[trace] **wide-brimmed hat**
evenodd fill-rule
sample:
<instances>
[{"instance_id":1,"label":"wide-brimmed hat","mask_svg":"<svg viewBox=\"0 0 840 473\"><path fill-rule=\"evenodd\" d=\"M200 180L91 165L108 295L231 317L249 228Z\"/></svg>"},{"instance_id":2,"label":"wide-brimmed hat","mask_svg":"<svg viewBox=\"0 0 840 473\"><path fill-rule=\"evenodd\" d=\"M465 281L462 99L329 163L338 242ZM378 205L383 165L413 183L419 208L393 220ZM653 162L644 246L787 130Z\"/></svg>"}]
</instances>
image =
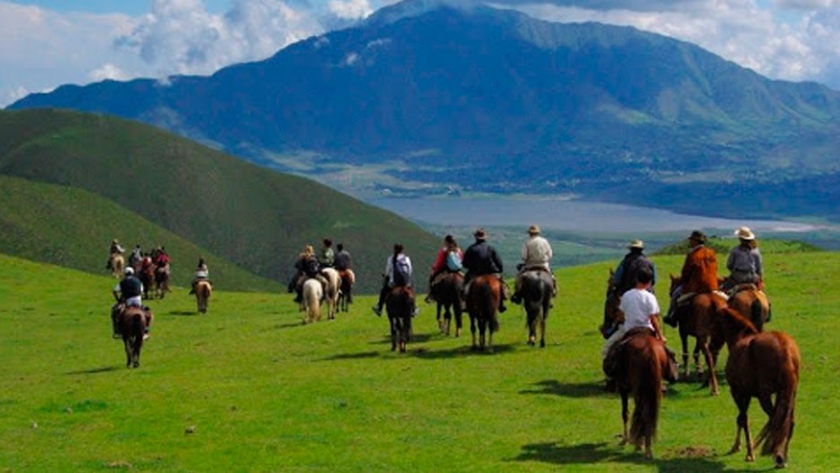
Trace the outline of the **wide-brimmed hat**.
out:
<instances>
[{"instance_id":1,"label":"wide-brimmed hat","mask_svg":"<svg viewBox=\"0 0 840 473\"><path fill-rule=\"evenodd\" d=\"M482 239L482 240L487 238L487 232L482 227L474 232L474 237L477 239Z\"/></svg>"},{"instance_id":2,"label":"wide-brimmed hat","mask_svg":"<svg viewBox=\"0 0 840 473\"><path fill-rule=\"evenodd\" d=\"M628 244L627 248L630 249L644 249L644 244L642 240L635 239L637 240L633 240Z\"/></svg>"},{"instance_id":3,"label":"wide-brimmed hat","mask_svg":"<svg viewBox=\"0 0 840 473\"><path fill-rule=\"evenodd\" d=\"M528 232L531 236L532 235L540 234L541 232L540 227L536 225L532 225L528 228Z\"/></svg>"},{"instance_id":4,"label":"wide-brimmed hat","mask_svg":"<svg viewBox=\"0 0 840 473\"><path fill-rule=\"evenodd\" d=\"M757 237L755 235L747 226L743 226L734 231L734 233L739 239L748 241L753 240Z\"/></svg>"},{"instance_id":5,"label":"wide-brimmed hat","mask_svg":"<svg viewBox=\"0 0 840 473\"><path fill-rule=\"evenodd\" d=\"M703 243L705 243L707 238L706 238L705 234L698 230L694 230L690 235L688 239L690 240L694 240Z\"/></svg>"}]
</instances>

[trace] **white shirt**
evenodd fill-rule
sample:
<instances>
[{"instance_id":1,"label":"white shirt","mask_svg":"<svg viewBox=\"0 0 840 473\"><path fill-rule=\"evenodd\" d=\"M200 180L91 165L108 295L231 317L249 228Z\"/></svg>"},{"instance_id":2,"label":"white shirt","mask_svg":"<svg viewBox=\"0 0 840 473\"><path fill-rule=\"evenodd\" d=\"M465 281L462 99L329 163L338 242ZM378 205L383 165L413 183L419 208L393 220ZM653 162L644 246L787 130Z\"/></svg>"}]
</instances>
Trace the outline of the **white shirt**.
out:
<instances>
[{"instance_id":1,"label":"white shirt","mask_svg":"<svg viewBox=\"0 0 840 473\"><path fill-rule=\"evenodd\" d=\"M394 271L393 262L394 258L393 255L387 258L385 269L385 275L388 280L389 285L393 287L394 281ZM409 276L413 275L413 269L410 258L404 254L401 253L397 255L397 259L404 262L407 267Z\"/></svg>"},{"instance_id":2,"label":"white shirt","mask_svg":"<svg viewBox=\"0 0 840 473\"><path fill-rule=\"evenodd\" d=\"M653 331L654 329L650 316L660 313L660 309L657 299L653 294L646 290L633 288L624 293L621 299L619 309L625 314L624 330L628 331L634 328L641 327L646 327Z\"/></svg>"},{"instance_id":3,"label":"white shirt","mask_svg":"<svg viewBox=\"0 0 840 473\"><path fill-rule=\"evenodd\" d=\"M523 246L521 252L521 258L526 268L529 267L542 267L549 270L549 263L554 254L548 241L542 237L537 235L529 238Z\"/></svg>"}]
</instances>

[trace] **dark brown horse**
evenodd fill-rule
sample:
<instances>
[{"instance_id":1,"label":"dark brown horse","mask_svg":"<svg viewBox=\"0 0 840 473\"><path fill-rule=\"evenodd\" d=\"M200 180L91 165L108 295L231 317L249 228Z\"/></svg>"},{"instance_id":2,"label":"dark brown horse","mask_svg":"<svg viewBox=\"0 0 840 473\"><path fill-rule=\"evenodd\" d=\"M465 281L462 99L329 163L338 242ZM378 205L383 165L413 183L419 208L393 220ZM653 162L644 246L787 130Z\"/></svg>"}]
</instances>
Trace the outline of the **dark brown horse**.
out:
<instances>
[{"instance_id":1,"label":"dark brown horse","mask_svg":"<svg viewBox=\"0 0 840 473\"><path fill-rule=\"evenodd\" d=\"M687 306L677 308L679 319L679 333L681 341L684 379L688 380L690 372L688 361L688 336L696 337L697 343L693 354L694 364L699 379L702 373L698 352L702 351L708 373L706 381L710 387L711 395L719 395L719 389L715 367L717 355L723 344L723 340L717 337L713 338L714 328L714 322L718 309L726 306L726 299L721 293L714 292L710 293L700 293L694 296ZM680 283L680 278L672 275L670 294Z\"/></svg>"},{"instance_id":2,"label":"dark brown horse","mask_svg":"<svg viewBox=\"0 0 840 473\"><path fill-rule=\"evenodd\" d=\"M140 361L140 353L143 345L145 332L148 322L147 318L151 318L151 312L147 315L140 307L128 307L119 311L115 318L116 322L116 326L123 340L126 354L126 366L135 368L139 367Z\"/></svg>"},{"instance_id":3,"label":"dark brown horse","mask_svg":"<svg viewBox=\"0 0 840 473\"><path fill-rule=\"evenodd\" d=\"M764 292L760 290L753 284L742 284L735 287L735 293L728 298L727 305L742 315L750 320L759 332L763 331L764 324L769 320L770 312L770 307L769 302Z\"/></svg>"},{"instance_id":4,"label":"dark brown horse","mask_svg":"<svg viewBox=\"0 0 840 473\"><path fill-rule=\"evenodd\" d=\"M149 299L150 290L154 294L153 288L155 283L155 268L153 264L148 264L141 267L136 273L137 276L143 286L143 299Z\"/></svg>"},{"instance_id":5,"label":"dark brown horse","mask_svg":"<svg viewBox=\"0 0 840 473\"><path fill-rule=\"evenodd\" d=\"M462 311L464 278L460 272L446 272L439 275L431 290L432 296L436 302L436 318L441 332L447 335L451 335L451 325L453 314L454 313L456 327L455 337L459 337L461 333L463 324L463 309Z\"/></svg>"},{"instance_id":6,"label":"dark brown horse","mask_svg":"<svg viewBox=\"0 0 840 473\"><path fill-rule=\"evenodd\" d=\"M155 298L163 299L166 293L169 292L169 282L170 278L169 265L164 266L156 266L154 271L155 291Z\"/></svg>"},{"instance_id":7,"label":"dark brown horse","mask_svg":"<svg viewBox=\"0 0 840 473\"><path fill-rule=\"evenodd\" d=\"M550 273L544 270L529 270L522 273L520 293L522 298L522 304L526 311L527 317L527 324L529 333L528 344L535 345L538 328L540 333L540 347L545 347L545 336L546 322L552 302L553 294L553 281Z\"/></svg>"},{"instance_id":8,"label":"dark brown horse","mask_svg":"<svg viewBox=\"0 0 840 473\"><path fill-rule=\"evenodd\" d=\"M340 286L340 290L338 302L338 312L349 312L349 306L352 302L352 288L355 283L355 275L351 268L345 270L339 270L339 276L341 281Z\"/></svg>"},{"instance_id":9,"label":"dark brown horse","mask_svg":"<svg viewBox=\"0 0 840 473\"><path fill-rule=\"evenodd\" d=\"M386 309L389 321L392 345L391 351L397 350L397 346L402 354L406 352L406 346L411 336L412 314L413 305L412 300L414 297L413 291L405 287L397 286L392 288L385 301Z\"/></svg>"},{"instance_id":10,"label":"dark brown horse","mask_svg":"<svg viewBox=\"0 0 840 473\"><path fill-rule=\"evenodd\" d=\"M793 433L795 402L799 379L800 355L798 347L793 338L782 332L758 332L751 322L730 308L723 308L718 312L717 326L725 338L730 353L725 370L732 397L738 409L736 436L732 452L739 451L741 435L743 429L747 450L746 461L754 461L754 453L747 412L752 397L757 398L769 419L756 440L755 446L762 445L761 454L772 454L777 468L786 466L790 441Z\"/></svg>"},{"instance_id":11,"label":"dark brown horse","mask_svg":"<svg viewBox=\"0 0 840 473\"><path fill-rule=\"evenodd\" d=\"M646 327L629 331L620 341L613 346L604 362L604 370L607 375L614 378L622 400L623 440L622 445L632 443L637 450L644 448L645 458L652 458L651 446L656 434L662 395L662 380L676 381L678 373L676 365L670 360L663 343L659 340ZM631 425L628 433L628 397L633 394L634 406Z\"/></svg>"},{"instance_id":12,"label":"dark brown horse","mask_svg":"<svg viewBox=\"0 0 840 473\"><path fill-rule=\"evenodd\" d=\"M471 283L466 300L466 304L470 320L473 349L487 349L492 351L492 341L493 333L499 330L498 309L502 291L500 279L494 275L482 275L476 277ZM476 342L476 324L478 327L480 343Z\"/></svg>"}]
</instances>

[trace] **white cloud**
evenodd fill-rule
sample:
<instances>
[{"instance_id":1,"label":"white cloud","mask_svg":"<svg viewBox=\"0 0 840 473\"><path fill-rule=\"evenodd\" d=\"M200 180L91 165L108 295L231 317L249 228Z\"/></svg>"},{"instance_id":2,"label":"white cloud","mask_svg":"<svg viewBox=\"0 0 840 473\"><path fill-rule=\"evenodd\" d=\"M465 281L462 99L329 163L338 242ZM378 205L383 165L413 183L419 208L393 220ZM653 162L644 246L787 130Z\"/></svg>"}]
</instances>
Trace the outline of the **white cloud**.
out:
<instances>
[{"instance_id":1,"label":"white cloud","mask_svg":"<svg viewBox=\"0 0 840 473\"><path fill-rule=\"evenodd\" d=\"M125 80L132 79L130 75L123 71L118 67L110 63L107 63L102 66L92 71L88 74L88 78L93 81L102 81L107 79L123 81Z\"/></svg>"},{"instance_id":2,"label":"white cloud","mask_svg":"<svg viewBox=\"0 0 840 473\"><path fill-rule=\"evenodd\" d=\"M362 19L367 17L373 13L373 9L368 0L330 0L327 5L329 11L339 18L342 19Z\"/></svg>"}]
</instances>

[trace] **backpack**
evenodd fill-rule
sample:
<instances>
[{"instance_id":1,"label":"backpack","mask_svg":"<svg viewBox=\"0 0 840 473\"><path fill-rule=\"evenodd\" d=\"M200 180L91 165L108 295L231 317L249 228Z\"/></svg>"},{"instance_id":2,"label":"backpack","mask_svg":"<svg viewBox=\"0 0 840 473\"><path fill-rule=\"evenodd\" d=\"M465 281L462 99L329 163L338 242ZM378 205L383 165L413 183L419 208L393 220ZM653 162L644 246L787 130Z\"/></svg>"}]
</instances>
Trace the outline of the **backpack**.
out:
<instances>
[{"instance_id":1,"label":"backpack","mask_svg":"<svg viewBox=\"0 0 840 473\"><path fill-rule=\"evenodd\" d=\"M459 271L463 268L461 259L458 256L458 252L453 250L452 250L447 253L446 260L446 266L449 270L454 272Z\"/></svg>"},{"instance_id":2,"label":"backpack","mask_svg":"<svg viewBox=\"0 0 840 473\"><path fill-rule=\"evenodd\" d=\"M393 263L393 274L394 286L406 286L410 285L411 274L407 259L404 255L400 257L395 256Z\"/></svg>"}]
</instances>

